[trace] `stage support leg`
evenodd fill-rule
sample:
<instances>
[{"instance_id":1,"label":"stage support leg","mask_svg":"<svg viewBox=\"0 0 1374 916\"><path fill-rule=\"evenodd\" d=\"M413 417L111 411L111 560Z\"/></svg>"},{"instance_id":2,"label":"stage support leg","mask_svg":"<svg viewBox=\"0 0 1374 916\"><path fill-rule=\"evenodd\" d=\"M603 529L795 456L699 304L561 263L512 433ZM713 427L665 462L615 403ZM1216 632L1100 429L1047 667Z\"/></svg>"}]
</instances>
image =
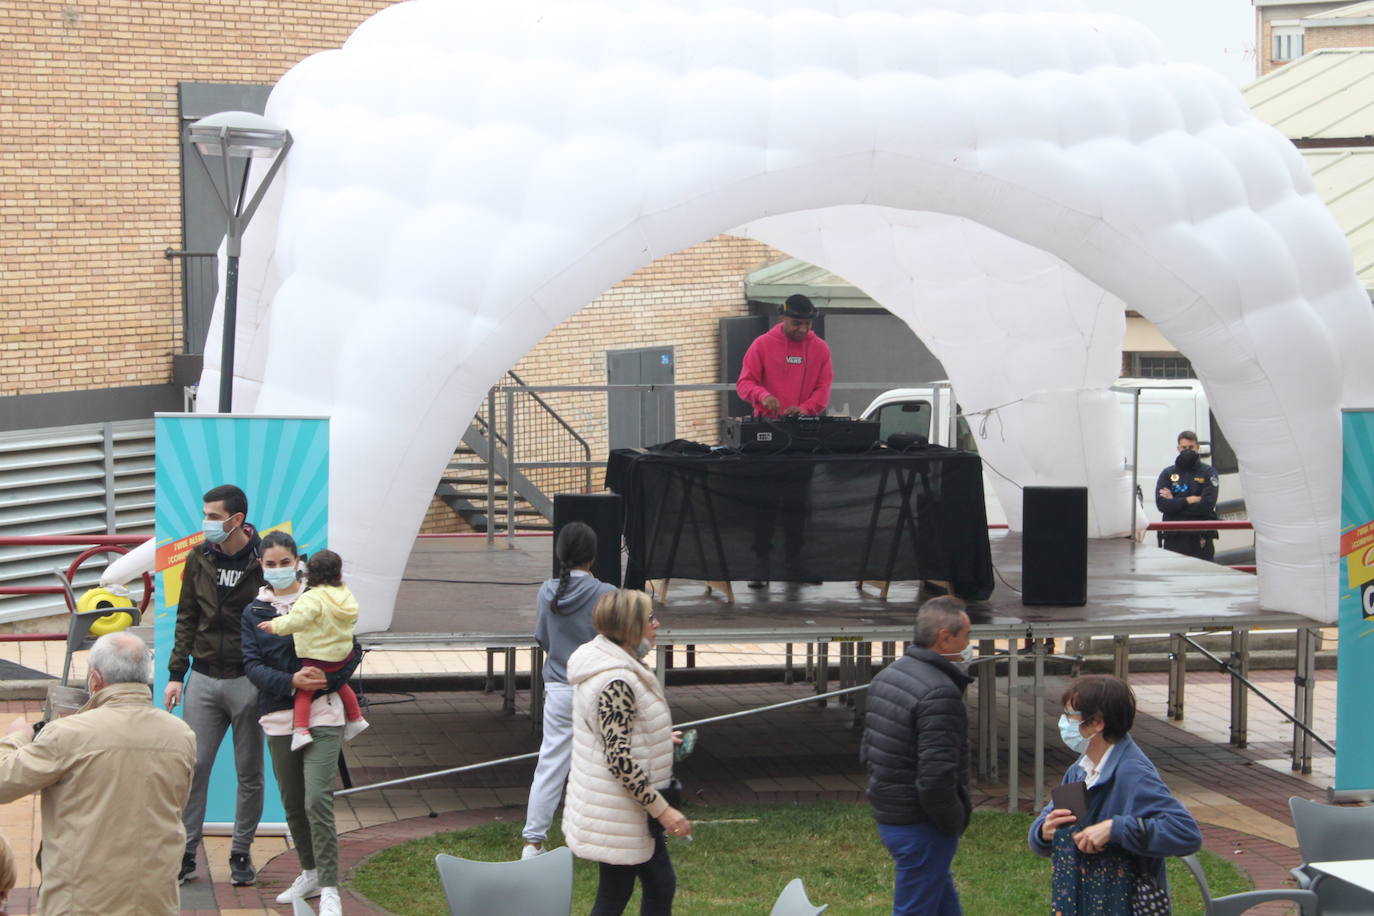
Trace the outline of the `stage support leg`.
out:
<instances>
[{"instance_id":1,"label":"stage support leg","mask_svg":"<svg viewBox=\"0 0 1374 916\"><path fill-rule=\"evenodd\" d=\"M1015 639L1009 642L1007 687L1008 701L1008 811L1019 811L1019 698L1020 690L1019 677L1020 657L1017 653Z\"/></svg>"},{"instance_id":2,"label":"stage support leg","mask_svg":"<svg viewBox=\"0 0 1374 916\"><path fill-rule=\"evenodd\" d=\"M666 687L666 672L669 665L671 646L662 642L658 642L655 647L656 662L655 665L655 673L661 687Z\"/></svg>"},{"instance_id":3,"label":"stage support leg","mask_svg":"<svg viewBox=\"0 0 1374 916\"><path fill-rule=\"evenodd\" d=\"M1248 690L1240 680L1232 677L1230 687L1231 701L1230 742L1234 747L1245 748L1248 743ZM1231 639L1231 663L1233 670L1241 676L1248 679L1249 675L1249 659L1248 646L1249 628L1239 627L1232 630Z\"/></svg>"},{"instance_id":4,"label":"stage support leg","mask_svg":"<svg viewBox=\"0 0 1374 916\"><path fill-rule=\"evenodd\" d=\"M1169 669L1167 718L1181 721L1184 717L1184 699L1186 668L1186 645L1182 634L1169 634Z\"/></svg>"},{"instance_id":5,"label":"stage support leg","mask_svg":"<svg viewBox=\"0 0 1374 916\"><path fill-rule=\"evenodd\" d=\"M504 683L503 712L508 715L513 715L515 711L517 649L508 646L505 650L505 672Z\"/></svg>"},{"instance_id":6,"label":"stage support leg","mask_svg":"<svg viewBox=\"0 0 1374 916\"><path fill-rule=\"evenodd\" d=\"M486 648L487 664L486 678L484 685L484 692L489 693L494 692L495 688L495 655L499 650L490 647Z\"/></svg>"},{"instance_id":7,"label":"stage support leg","mask_svg":"<svg viewBox=\"0 0 1374 916\"><path fill-rule=\"evenodd\" d=\"M670 669L674 667L674 654L672 645L667 645L664 657L665 670Z\"/></svg>"},{"instance_id":8,"label":"stage support leg","mask_svg":"<svg viewBox=\"0 0 1374 916\"><path fill-rule=\"evenodd\" d=\"M1129 681L1129 635L1122 635L1113 636L1114 660L1114 675L1122 681Z\"/></svg>"},{"instance_id":9,"label":"stage support leg","mask_svg":"<svg viewBox=\"0 0 1374 916\"><path fill-rule=\"evenodd\" d=\"M881 644L882 660L882 665L885 667L893 663L896 658L896 645L895 641L886 641Z\"/></svg>"},{"instance_id":10,"label":"stage support leg","mask_svg":"<svg viewBox=\"0 0 1374 916\"><path fill-rule=\"evenodd\" d=\"M999 776L998 737L996 703L996 662L984 662L976 666L976 680L978 692L977 711L978 755L978 774L980 781L995 782ZM979 641L978 652L980 656L989 656L996 652L995 640L984 639ZM885 657L891 644L884 642L884 653Z\"/></svg>"},{"instance_id":11,"label":"stage support leg","mask_svg":"<svg viewBox=\"0 0 1374 916\"><path fill-rule=\"evenodd\" d=\"M829 670L828 650L829 646L828 641L823 640L816 643L815 692L819 695L828 692ZM819 707L824 708L828 702L824 699L817 701Z\"/></svg>"},{"instance_id":12,"label":"stage support leg","mask_svg":"<svg viewBox=\"0 0 1374 916\"><path fill-rule=\"evenodd\" d=\"M840 688L855 687L859 682L859 643L843 643L840 648ZM853 708L855 704L855 694L845 694L843 698L846 706Z\"/></svg>"},{"instance_id":13,"label":"stage support leg","mask_svg":"<svg viewBox=\"0 0 1374 916\"><path fill-rule=\"evenodd\" d=\"M815 678L815 643L807 642L806 647L805 676L805 680L814 682Z\"/></svg>"},{"instance_id":14,"label":"stage support leg","mask_svg":"<svg viewBox=\"0 0 1374 916\"><path fill-rule=\"evenodd\" d=\"M542 667L544 659L543 650L538 646L533 646L530 651L531 670L530 683L530 712L532 733L536 735L542 734L542 708L544 704L542 685Z\"/></svg>"},{"instance_id":15,"label":"stage support leg","mask_svg":"<svg viewBox=\"0 0 1374 916\"><path fill-rule=\"evenodd\" d=\"M1297 630L1297 656L1296 663L1294 716L1303 725L1311 728L1313 717L1313 704L1315 689L1315 660L1316 646L1320 638L1319 632L1308 627ZM1308 734L1295 727L1293 733L1292 769L1306 775L1312 773L1312 741Z\"/></svg>"},{"instance_id":16,"label":"stage support leg","mask_svg":"<svg viewBox=\"0 0 1374 916\"><path fill-rule=\"evenodd\" d=\"M792 643L785 643L784 673L784 684L789 685L794 684L794 652Z\"/></svg>"},{"instance_id":17,"label":"stage support leg","mask_svg":"<svg viewBox=\"0 0 1374 916\"><path fill-rule=\"evenodd\" d=\"M866 685L871 683L873 675L873 644L869 642L859 644L857 668L857 680L858 684ZM860 691L851 695L854 699L854 728L861 729L865 724L867 691Z\"/></svg>"},{"instance_id":18,"label":"stage support leg","mask_svg":"<svg viewBox=\"0 0 1374 916\"><path fill-rule=\"evenodd\" d=\"M687 644L685 648L686 656L686 667L693 670L696 666L696 648L695 644Z\"/></svg>"},{"instance_id":19,"label":"stage support leg","mask_svg":"<svg viewBox=\"0 0 1374 916\"><path fill-rule=\"evenodd\" d=\"M1034 752L1034 786L1033 795L1035 812L1041 810L1044 803L1045 765L1044 704L1044 660L1048 641L1044 639L1036 639L1034 645L1034 658L1032 700L1033 704Z\"/></svg>"}]
</instances>

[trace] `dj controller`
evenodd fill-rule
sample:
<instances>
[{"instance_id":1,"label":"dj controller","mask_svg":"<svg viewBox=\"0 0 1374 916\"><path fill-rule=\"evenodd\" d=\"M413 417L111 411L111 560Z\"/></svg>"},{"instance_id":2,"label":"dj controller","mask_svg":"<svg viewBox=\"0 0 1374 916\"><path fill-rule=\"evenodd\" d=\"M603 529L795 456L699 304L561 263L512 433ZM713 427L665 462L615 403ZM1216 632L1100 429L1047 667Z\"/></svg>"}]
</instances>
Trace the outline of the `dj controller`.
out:
<instances>
[{"instance_id":1,"label":"dj controller","mask_svg":"<svg viewBox=\"0 0 1374 916\"><path fill-rule=\"evenodd\" d=\"M879 442L880 424L875 421L825 416L802 416L778 418L727 418L722 421L723 442L726 446L740 451L777 453L822 451L841 452L867 451Z\"/></svg>"}]
</instances>

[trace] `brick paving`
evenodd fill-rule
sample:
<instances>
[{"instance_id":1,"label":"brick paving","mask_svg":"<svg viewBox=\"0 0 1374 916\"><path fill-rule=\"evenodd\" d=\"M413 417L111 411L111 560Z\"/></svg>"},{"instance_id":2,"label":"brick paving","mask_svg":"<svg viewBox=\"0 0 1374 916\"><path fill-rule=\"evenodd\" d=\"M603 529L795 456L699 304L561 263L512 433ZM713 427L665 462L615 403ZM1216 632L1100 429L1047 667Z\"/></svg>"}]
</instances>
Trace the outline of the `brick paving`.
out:
<instances>
[{"instance_id":1,"label":"brick paving","mask_svg":"<svg viewBox=\"0 0 1374 916\"><path fill-rule=\"evenodd\" d=\"M1142 713L1133 732L1176 793L1204 824L1205 847L1240 864L1260 888L1293 886L1287 870L1300 862L1286 805L1289 796L1324 797L1324 777L1302 778L1274 764L1274 747L1285 747L1291 733L1276 714L1251 703L1251 747L1241 751L1216 742L1230 702L1223 675L1197 673L1189 675L1187 719L1180 725L1164 719L1165 674L1133 675ZM852 710L832 702L827 708L806 704L704 729L695 755L678 768L695 806L748 801L791 803L825 799L861 802L863 783ZM372 694L371 727L346 751L354 782L362 784L537 750L521 693L519 714L503 714L500 693ZM533 764L513 764L340 799L338 817L344 874L375 851L429 833L520 817ZM299 870L294 853L284 838L260 837L252 852L262 871L256 888L232 888L227 875L228 838L207 838L200 879L183 886L183 913L228 916L291 912L272 900ZM679 722L804 697L811 685L755 684L672 687L670 695ZM12 895L12 913L30 912L37 878L29 863L41 831L35 799L0 806L0 829L15 848L21 867L21 888ZM1057 683L1053 678L1047 691L1046 780L1055 783L1073 757L1057 740ZM1334 731L1334 672L1321 672L1318 696L1318 731L1328 738ZM1031 708L1022 701L1022 793L1031 789ZM976 785L979 806L1006 809L1005 785ZM348 914L383 913L345 890ZM10 701L1 712L36 714L39 704ZM1291 685L1291 674L1264 674L1271 686ZM1255 908L1257 914L1289 912L1284 907ZM1002 694L998 715L1005 719L1008 707Z\"/></svg>"}]
</instances>

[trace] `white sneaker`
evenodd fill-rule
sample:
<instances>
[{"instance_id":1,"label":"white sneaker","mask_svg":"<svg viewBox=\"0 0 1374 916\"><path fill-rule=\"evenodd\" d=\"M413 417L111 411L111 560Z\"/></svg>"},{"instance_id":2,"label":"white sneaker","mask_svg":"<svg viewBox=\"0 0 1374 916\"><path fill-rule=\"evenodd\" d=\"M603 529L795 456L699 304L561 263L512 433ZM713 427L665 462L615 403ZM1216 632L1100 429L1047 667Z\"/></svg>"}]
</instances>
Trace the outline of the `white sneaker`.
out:
<instances>
[{"instance_id":1,"label":"white sneaker","mask_svg":"<svg viewBox=\"0 0 1374 916\"><path fill-rule=\"evenodd\" d=\"M318 874L316 870L306 870L299 875L288 888L276 897L276 903L281 904L290 904L294 898L307 898L319 896L321 892L318 880Z\"/></svg>"},{"instance_id":2,"label":"white sneaker","mask_svg":"<svg viewBox=\"0 0 1374 916\"><path fill-rule=\"evenodd\" d=\"M321 888L318 912L319 916L342 916L341 902L338 889L334 886Z\"/></svg>"},{"instance_id":3,"label":"white sneaker","mask_svg":"<svg viewBox=\"0 0 1374 916\"><path fill-rule=\"evenodd\" d=\"M534 842L527 841L522 850L520 858L523 860L527 859L531 859L545 852L543 844Z\"/></svg>"},{"instance_id":4,"label":"white sneaker","mask_svg":"<svg viewBox=\"0 0 1374 916\"><path fill-rule=\"evenodd\" d=\"M296 751L313 742L313 737L307 729L293 732L290 750Z\"/></svg>"},{"instance_id":5,"label":"white sneaker","mask_svg":"<svg viewBox=\"0 0 1374 916\"><path fill-rule=\"evenodd\" d=\"M346 722L343 732L343 741L350 741L359 734L369 727L369 723L363 718L358 720Z\"/></svg>"}]
</instances>

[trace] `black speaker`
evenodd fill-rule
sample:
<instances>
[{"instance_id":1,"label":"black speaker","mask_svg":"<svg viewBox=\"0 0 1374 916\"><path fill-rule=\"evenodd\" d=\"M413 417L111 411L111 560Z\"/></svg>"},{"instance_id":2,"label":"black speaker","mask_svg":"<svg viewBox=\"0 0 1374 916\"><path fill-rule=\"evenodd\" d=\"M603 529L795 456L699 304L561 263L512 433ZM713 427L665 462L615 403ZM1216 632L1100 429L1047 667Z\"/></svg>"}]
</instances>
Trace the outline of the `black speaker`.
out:
<instances>
[{"instance_id":1,"label":"black speaker","mask_svg":"<svg viewBox=\"0 0 1374 916\"><path fill-rule=\"evenodd\" d=\"M554 496L554 538L551 547L553 576L557 577L561 572L556 552L557 535L563 526L572 521L581 521L589 525L596 534L598 550L592 571L596 578L619 587L622 583L621 558L621 534L623 526L623 503L620 494L608 493L559 493Z\"/></svg>"},{"instance_id":2,"label":"black speaker","mask_svg":"<svg viewBox=\"0 0 1374 916\"><path fill-rule=\"evenodd\" d=\"M1024 487L1023 492L1022 576L1022 604L1030 605L1083 606L1087 600L1087 548L1088 490L1083 487Z\"/></svg>"},{"instance_id":3,"label":"black speaker","mask_svg":"<svg viewBox=\"0 0 1374 916\"><path fill-rule=\"evenodd\" d=\"M744 355L754 340L768 330L768 320L762 314L719 319L718 328L720 351L721 383L735 384L741 371ZM754 412L752 406L746 403L733 391L720 393L720 417L748 416Z\"/></svg>"}]
</instances>

